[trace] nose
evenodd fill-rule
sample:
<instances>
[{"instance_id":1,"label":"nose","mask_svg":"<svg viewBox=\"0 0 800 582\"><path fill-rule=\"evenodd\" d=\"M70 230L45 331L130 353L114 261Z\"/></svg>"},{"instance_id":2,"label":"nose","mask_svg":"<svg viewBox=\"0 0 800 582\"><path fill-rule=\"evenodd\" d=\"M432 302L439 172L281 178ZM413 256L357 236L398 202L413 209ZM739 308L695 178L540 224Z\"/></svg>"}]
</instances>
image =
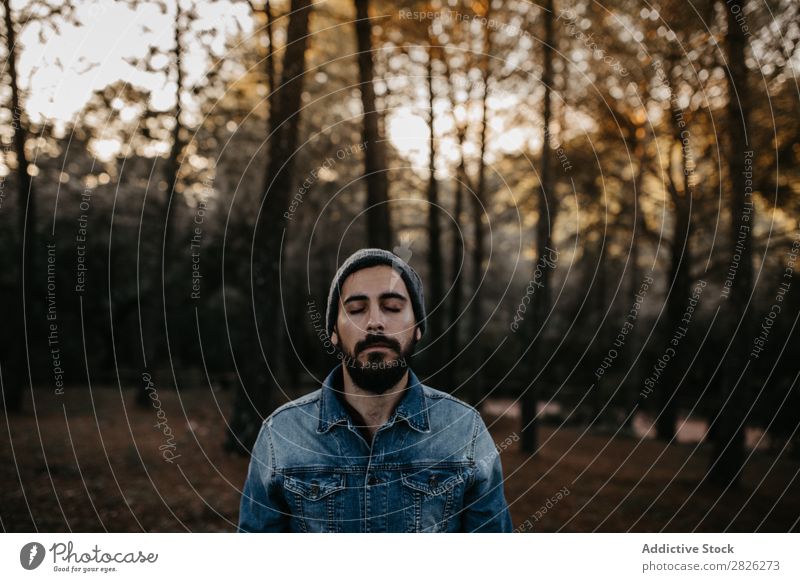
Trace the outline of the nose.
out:
<instances>
[{"instance_id":1,"label":"nose","mask_svg":"<svg viewBox=\"0 0 800 582\"><path fill-rule=\"evenodd\" d=\"M379 305L371 305L369 313L369 319L367 325L366 331L369 333L376 333L384 331L384 326Z\"/></svg>"}]
</instances>

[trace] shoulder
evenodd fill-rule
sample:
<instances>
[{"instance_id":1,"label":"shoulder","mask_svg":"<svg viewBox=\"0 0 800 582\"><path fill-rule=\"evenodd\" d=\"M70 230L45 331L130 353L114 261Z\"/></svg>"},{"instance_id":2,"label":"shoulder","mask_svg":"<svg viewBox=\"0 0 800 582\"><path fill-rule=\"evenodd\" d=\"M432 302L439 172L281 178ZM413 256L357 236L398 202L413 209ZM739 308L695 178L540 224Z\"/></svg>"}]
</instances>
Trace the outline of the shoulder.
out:
<instances>
[{"instance_id":1,"label":"shoulder","mask_svg":"<svg viewBox=\"0 0 800 582\"><path fill-rule=\"evenodd\" d=\"M477 410L473 407L465 402L450 394L433 388L426 385L422 385L423 393L426 399L434 401L441 401L443 406L468 413L478 414Z\"/></svg>"},{"instance_id":2,"label":"shoulder","mask_svg":"<svg viewBox=\"0 0 800 582\"><path fill-rule=\"evenodd\" d=\"M480 414L475 408L462 400L448 393L423 385L423 391L432 424L444 427L451 427L461 432L472 433L473 438L483 424Z\"/></svg>"},{"instance_id":3,"label":"shoulder","mask_svg":"<svg viewBox=\"0 0 800 582\"><path fill-rule=\"evenodd\" d=\"M322 389L318 389L313 392L286 403L280 406L275 410L264 420L264 424L270 426L276 422L290 421L298 415L308 415L313 410L318 408L321 395Z\"/></svg>"},{"instance_id":4,"label":"shoulder","mask_svg":"<svg viewBox=\"0 0 800 582\"><path fill-rule=\"evenodd\" d=\"M489 444L488 448L494 449L493 442L484 422L477 409L460 399L448 393L423 385L423 391L427 400L431 428L433 432L452 444L458 443L467 459L473 462L478 454L485 455L485 441Z\"/></svg>"}]
</instances>

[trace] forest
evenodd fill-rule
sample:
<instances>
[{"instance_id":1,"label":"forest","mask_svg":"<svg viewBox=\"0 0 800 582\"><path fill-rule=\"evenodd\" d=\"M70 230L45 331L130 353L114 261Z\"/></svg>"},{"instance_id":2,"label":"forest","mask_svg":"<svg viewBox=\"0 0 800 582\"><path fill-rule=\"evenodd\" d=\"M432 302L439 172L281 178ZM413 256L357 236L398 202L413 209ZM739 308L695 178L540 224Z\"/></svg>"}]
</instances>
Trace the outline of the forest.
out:
<instances>
[{"instance_id":1,"label":"forest","mask_svg":"<svg viewBox=\"0 0 800 582\"><path fill-rule=\"evenodd\" d=\"M797 531L800 523L800 330L800 107L800 3L793 0L604 0L437 0L433 2L365 0L100 0L66 4L53 0L3 0L0 88L0 382L2 407L0 522L4 531L231 531L250 452L263 420L280 404L317 389L336 361L325 348L324 313L331 280L345 257L365 246L392 250L421 274L429 318L412 366L423 382L468 402L482 413L502 453L508 503L518 531Z\"/></svg>"}]
</instances>

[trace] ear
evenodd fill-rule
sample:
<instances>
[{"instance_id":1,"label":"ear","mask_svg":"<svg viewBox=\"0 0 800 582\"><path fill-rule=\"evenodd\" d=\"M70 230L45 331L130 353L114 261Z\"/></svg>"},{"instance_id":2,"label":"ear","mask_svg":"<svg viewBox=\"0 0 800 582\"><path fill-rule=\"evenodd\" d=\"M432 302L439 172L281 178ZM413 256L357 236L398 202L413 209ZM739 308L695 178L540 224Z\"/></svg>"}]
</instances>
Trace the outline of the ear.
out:
<instances>
[{"instance_id":1,"label":"ear","mask_svg":"<svg viewBox=\"0 0 800 582\"><path fill-rule=\"evenodd\" d=\"M330 336L331 341L334 345L338 346L339 340L338 335L335 326Z\"/></svg>"},{"instance_id":2,"label":"ear","mask_svg":"<svg viewBox=\"0 0 800 582\"><path fill-rule=\"evenodd\" d=\"M415 330L415 337L416 341L420 341L422 334L422 333L419 327L416 327Z\"/></svg>"}]
</instances>

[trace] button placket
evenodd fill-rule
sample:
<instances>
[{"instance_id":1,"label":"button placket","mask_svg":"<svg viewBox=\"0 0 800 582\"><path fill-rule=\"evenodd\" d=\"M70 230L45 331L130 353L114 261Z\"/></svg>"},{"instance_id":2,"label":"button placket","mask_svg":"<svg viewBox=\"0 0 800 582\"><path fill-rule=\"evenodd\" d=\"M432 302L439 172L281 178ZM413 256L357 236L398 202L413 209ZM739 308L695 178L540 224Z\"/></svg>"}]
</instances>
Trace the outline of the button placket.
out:
<instances>
[{"instance_id":1,"label":"button placket","mask_svg":"<svg viewBox=\"0 0 800 582\"><path fill-rule=\"evenodd\" d=\"M371 487L380 483L380 480L371 472L372 468L373 460L378 463L382 462L383 455L379 452L375 455L376 445L382 431L390 429L392 425L384 424L373 434L365 477L364 498L365 502L364 525L364 532L372 532L370 524L372 517L372 501L371 496L378 492L371 492Z\"/></svg>"}]
</instances>

